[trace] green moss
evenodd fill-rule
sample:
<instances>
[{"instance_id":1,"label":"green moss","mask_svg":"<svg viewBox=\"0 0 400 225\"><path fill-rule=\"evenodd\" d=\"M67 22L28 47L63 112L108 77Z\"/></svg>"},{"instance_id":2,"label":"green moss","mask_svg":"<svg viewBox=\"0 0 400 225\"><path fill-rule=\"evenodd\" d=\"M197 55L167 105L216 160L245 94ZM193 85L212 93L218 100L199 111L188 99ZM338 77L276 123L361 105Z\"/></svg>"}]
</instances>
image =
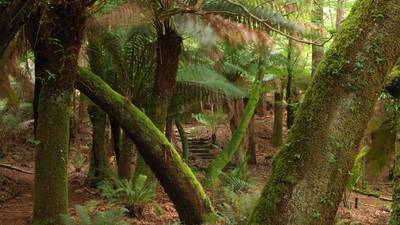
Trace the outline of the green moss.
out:
<instances>
[{"instance_id":1,"label":"green moss","mask_svg":"<svg viewBox=\"0 0 400 225\"><path fill-rule=\"evenodd\" d=\"M70 108L71 97L70 93L62 93L55 96L44 87L41 92L38 113L37 138L40 142L37 146L35 165L35 175L34 204L34 222L40 221L40 224L47 224L44 222L54 221L59 222L59 214L67 214L68 205L67 172L69 141L69 130Z\"/></svg>"},{"instance_id":2,"label":"green moss","mask_svg":"<svg viewBox=\"0 0 400 225\"><path fill-rule=\"evenodd\" d=\"M80 69L80 74L77 84L78 88L109 114L114 117L121 126L125 133L131 138L138 148L138 150L157 177L167 193L175 205L180 216L183 221L198 223L202 223L205 219L210 220L217 217L209 199L200 183L191 170L183 161L178 153L164 135L152 122L145 114L123 97L113 90L99 78L88 71L84 69Z\"/></svg>"},{"instance_id":3,"label":"green moss","mask_svg":"<svg viewBox=\"0 0 400 225\"><path fill-rule=\"evenodd\" d=\"M287 137L287 145L283 145L273 162L273 172L264 189L258 204L253 213L249 224L330 224L339 201L340 192L330 198L335 207L325 207L319 203L321 197L332 191L341 191L346 180L337 171L348 171L354 159L354 143L358 142L381 87L386 74L391 68L396 60L393 56L399 54L399 46L398 27L399 14L393 7L399 7L399 3L395 1L385 1L359 0L355 4L348 18L319 66L313 83L306 93L303 103L297 111L296 120ZM385 25L376 23L369 18L369 12L374 9L378 9L391 16L385 16ZM319 209L322 223L312 222L312 209ZM369 54L367 47L377 43L375 54ZM386 42L389 38L395 46L395 50ZM377 62L376 55L385 60ZM374 75L370 71L372 67ZM315 193L312 197L310 192Z\"/></svg>"}]
</instances>

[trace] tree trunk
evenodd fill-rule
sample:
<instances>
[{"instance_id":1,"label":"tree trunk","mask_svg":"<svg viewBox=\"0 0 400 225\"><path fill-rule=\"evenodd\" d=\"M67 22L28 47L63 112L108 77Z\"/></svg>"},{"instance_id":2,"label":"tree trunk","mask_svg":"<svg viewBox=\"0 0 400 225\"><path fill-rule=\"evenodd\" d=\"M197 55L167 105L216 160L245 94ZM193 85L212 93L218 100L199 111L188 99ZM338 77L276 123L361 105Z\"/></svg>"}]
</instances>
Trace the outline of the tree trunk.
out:
<instances>
[{"instance_id":1,"label":"tree trunk","mask_svg":"<svg viewBox=\"0 0 400 225\"><path fill-rule=\"evenodd\" d=\"M249 134L249 145L247 154L248 158L248 163L254 165L258 164L257 163L256 155L257 149L256 137L255 128L255 120L254 116L253 116L249 124L248 130Z\"/></svg>"},{"instance_id":2,"label":"tree trunk","mask_svg":"<svg viewBox=\"0 0 400 225\"><path fill-rule=\"evenodd\" d=\"M281 85L276 85L277 89L274 94L274 115L273 132L271 141L273 146L277 147L281 145L283 141L283 101L282 90Z\"/></svg>"},{"instance_id":3,"label":"tree trunk","mask_svg":"<svg viewBox=\"0 0 400 225\"><path fill-rule=\"evenodd\" d=\"M227 164L228 164L236 152L239 147L246 132L248 126L254 114L260 96L262 76L264 72L260 67L260 74L262 74L254 83L250 94L248 102L240 118L241 118L239 124L231 138L216 159L213 160L206 169L206 173L205 182L207 186L214 186L216 182L218 177Z\"/></svg>"},{"instance_id":4,"label":"tree trunk","mask_svg":"<svg viewBox=\"0 0 400 225\"><path fill-rule=\"evenodd\" d=\"M312 1L312 5L311 22L318 28L313 33L317 34L313 39L314 42L321 42L321 37L323 36L324 24L324 14L323 10L324 4L324 0L314 0ZM322 46L312 45L312 75L314 75L316 71L318 66L322 59L324 54L324 47Z\"/></svg>"},{"instance_id":5,"label":"tree trunk","mask_svg":"<svg viewBox=\"0 0 400 225\"><path fill-rule=\"evenodd\" d=\"M172 142L173 134L174 131L173 126L173 119L171 118L167 118L165 129L165 134L167 138L170 142Z\"/></svg>"},{"instance_id":6,"label":"tree trunk","mask_svg":"<svg viewBox=\"0 0 400 225\"><path fill-rule=\"evenodd\" d=\"M151 101L147 106L145 110L146 114L160 130L164 130L166 123L168 111L173 93L174 86L175 86L180 54L182 43L182 39L173 29L166 29L165 33L159 33L157 41L157 64L154 87ZM144 162L140 154L137 158L136 168L133 176L133 180L137 179L141 173L148 177L147 182L150 183L154 182L154 176Z\"/></svg>"},{"instance_id":7,"label":"tree trunk","mask_svg":"<svg viewBox=\"0 0 400 225\"><path fill-rule=\"evenodd\" d=\"M287 74L286 93L286 99L287 107L286 105L287 114L287 118L286 120L287 124L287 128L290 129L293 124L294 120L294 109L293 105L292 88L293 68L294 67L293 52L293 45L292 40L288 40L288 57L287 59L288 63L287 68L288 76Z\"/></svg>"},{"instance_id":8,"label":"tree trunk","mask_svg":"<svg viewBox=\"0 0 400 225\"><path fill-rule=\"evenodd\" d=\"M393 199L391 216L389 225L396 225L400 224L400 132L396 131L395 152L395 162L393 174L393 195L392 199Z\"/></svg>"},{"instance_id":9,"label":"tree trunk","mask_svg":"<svg viewBox=\"0 0 400 225\"><path fill-rule=\"evenodd\" d=\"M297 112L294 125L289 132L286 143L274 159L272 175L266 185L251 218L250 224L261 224L265 225L280 224L308 224L329 225L334 224L334 219L345 188L345 184L357 153L358 146L371 114L374 105L382 89L386 75L391 71L400 54L400 2L396 0L360 0L355 3L349 16L346 20L320 65L312 84L306 94L303 102Z\"/></svg>"},{"instance_id":10,"label":"tree trunk","mask_svg":"<svg viewBox=\"0 0 400 225\"><path fill-rule=\"evenodd\" d=\"M15 36L18 31L19 31L21 26L24 25L28 18L31 14L34 9L36 0L14 0L12 1L4 1L0 2L0 29L1 33L0 38L0 58L2 57L4 52L8 46L10 42Z\"/></svg>"},{"instance_id":11,"label":"tree trunk","mask_svg":"<svg viewBox=\"0 0 400 225\"><path fill-rule=\"evenodd\" d=\"M105 140L106 118L106 114L99 106L92 104L88 106L88 111L92 125L92 149L91 153L89 170L88 179L89 185L92 187L96 187L98 183L106 177L107 169L108 165L107 154L105 146Z\"/></svg>"},{"instance_id":12,"label":"tree trunk","mask_svg":"<svg viewBox=\"0 0 400 225\"><path fill-rule=\"evenodd\" d=\"M41 20L40 29L36 30L37 38L34 50L35 56L35 74L42 78L41 82L42 86L38 100L36 138L39 143L36 150L35 167L34 202L33 223L44 224L61 224L59 214L68 214L68 183L67 173L69 142L69 134L71 103L77 69L77 62L85 21L85 1L54 2L50 0L50 5L44 5L41 16L47 19Z\"/></svg>"},{"instance_id":13,"label":"tree trunk","mask_svg":"<svg viewBox=\"0 0 400 225\"><path fill-rule=\"evenodd\" d=\"M122 142L118 165L118 176L122 179L131 180L133 171L132 168L132 154L134 146L133 142L130 140L128 136L124 133L122 137Z\"/></svg>"},{"instance_id":14,"label":"tree trunk","mask_svg":"<svg viewBox=\"0 0 400 225\"><path fill-rule=\"evenodd\" d=\"M345 0L337 0L337 6L336 23L336 31L338 32L339 28L340 29L342 21L344 20L345 12L344 8Z\"/></svg>"},{"instance_id":15,"label":"tree trunk","mask_svg":"<svg viewBox=\"0 0 400 225\"><path fill-rule=\"evenodd\" d=\"M148 117L145 116L138 108L133 105L122 96L113 90L98 77L89 71L82 69L77 84L78 89L84 93L110 115L114 117L121 126L124 131L132 140L136 145L138 150L146 163L151 169L158 179L178 211L181 220L186 224L201 224L207 222L216 220L216 215L209 199L198 181L191 170L182 160L178 153L168 141L165 136Z\"/></svg>"},{"instance_id":16,"label":"tree trunk","mask_svg":"<svg viewBox=\"0 0 400 225\"><path fill-rule=\"evenodd\" d=\"M181 139L182 147L182 157L187 163L189 160L189 144L187 136L183 126L179 118L177 116L175 119L175 123L179 133Z\"/></svg>"},{"instance_id":17,"label":"tree trunk","mask_svg":"<svg viewBox=\"0 0 400 225\"><path fill-rule=\"evenodd\" d=\"M121 139L122 139L121 133L121 129L118 123L111 117L109 117L110 124L111 128L112 140L114 151L117 163L117 165L119 165L121 157L122 157L121 154L122 143ZM129 160L127 159L123 159L124 161Z\"/></svg>"}]
</instances>

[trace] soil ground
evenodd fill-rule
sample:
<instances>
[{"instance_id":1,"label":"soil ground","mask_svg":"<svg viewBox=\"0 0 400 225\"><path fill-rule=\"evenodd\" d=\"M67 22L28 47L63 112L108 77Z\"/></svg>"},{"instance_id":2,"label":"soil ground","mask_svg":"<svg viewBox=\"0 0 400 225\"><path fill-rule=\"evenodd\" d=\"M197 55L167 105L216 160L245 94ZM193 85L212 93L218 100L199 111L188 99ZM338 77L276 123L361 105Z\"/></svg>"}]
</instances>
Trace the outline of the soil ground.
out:
<instances>
[{"instance_id":1,"label":"soil ground","mask_svg":"<svg viewBox=\"0 0 400 225\"><path fill-rule=\"evenodd\" d=\"M0 168L0 225L20 225L31 224L32 206L33 199L32 194L34 179L33 174L28 174L5 168ZM338 211L337 224L383 225L387 223L390 213L391 184L386 175L368 178L370 188L381 193L382 198L378 198L355 193L351 193L348 202L348 207L341 205ZM102 200L96 190L88 188L85 183L85 176L87 169L87 162L80 162L77 152L89 153L90 132L87 128L74 139L71 150L70 186L69 191L70 214L75 215L74 205L79 204L81 205L91 199ZM261 189L269 174L272 155L276 154L276 150L270 143L273 117L269 111L265 117L256 117L256 138L258 147L257 156L258 165L250 165L249 173L254 178L256 185ZM1 163L11 164L28 171L33 171L34 165L34 145L30 143L32 130L30 126L16 129L0 146L7 157ZM179 219L173 205L160 187L154 203L144 206L144 212L139 218L127 219L130 224L171 224ZM229 136L225 125L218 132L218 139L223 140ZM216 193L209 193L214 202ZM101 204L97 206L106 208L108 204ZM81 167L78 172L77 167ZM358 203L356 208L355 201Z\"/></svg>"}]
</instances>

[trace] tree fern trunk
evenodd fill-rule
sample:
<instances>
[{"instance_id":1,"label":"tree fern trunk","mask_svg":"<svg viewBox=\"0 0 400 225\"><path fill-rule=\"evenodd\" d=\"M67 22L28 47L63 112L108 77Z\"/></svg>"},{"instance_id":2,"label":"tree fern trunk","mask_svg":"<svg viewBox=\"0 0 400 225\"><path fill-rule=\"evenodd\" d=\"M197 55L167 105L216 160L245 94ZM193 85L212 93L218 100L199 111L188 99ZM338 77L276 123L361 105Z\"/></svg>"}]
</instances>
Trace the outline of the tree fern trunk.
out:
<instances>
[{"instance_id":1,"label":"tree fern trunk","mask_svg":"<svg viewBox=\"0 0 400 225\"><path fill-rule=\"evenodd\" d=\"M216 215L209 199L189 167L184 163L179 154L168 141L165 136L148 117L145 116L142 112L123 97L113 90L98 77L89 71L81 70L77 85L78 89L84 93L110 115L114 117L121 126L124 131L133 141L136 145L138 150L146 163L157 177L166 192L174 204L179 214L181 221L187 224L192 225L215 221Z\"/></svg>"},{"instance_id":2,"label":"tree fern trunk","mask_svg":"<svg viewBox=\"0 0 400 225\"><path fill-rule=\"evenodd\" d=\"M133 142L130 140L128 136L124 133L122 136L122 140L121 149L119 157L120 157L118 164L118 176L123 179L130 180L132 179L132 174L133 170L132 169L132 154L134 146Z\"/></svg>"},{"instance_id":3,"label":"tree fern trunk","mask_svg":"<svg viewBox=\"0 0 400 225\"><path fill-rule=\"evenodd\" d=\"M107 154L105 146L105 140L106 118L106 114L99 106L92 104L88 106L88 112L92 125L92 147L90 159L90 163L88 177L88 182L91 187L96 187L98 183L106 177L107 170L108 164Z\"/></svg>"},{"instance_id":4,"label":"tree fern trunk","mask_svg":"<svg viewBox=\"0 0 400 225\"><path fill-rule=\"evenodd\" d=\"M243 136L245 135L248 126L254 114L260 96L261 82L260 80L256 80L253 85L248 102L242 114L239 124L234 133L232 137L224 147L222 151L217 158L213 160L207 168L205 182L207 186L214 186L216 182L218 177L222 171L232 158L241 144Z\"/></svg>"},{"instance_id":5,"label":"tree fern trunk","mask_svg":"<svg viewBox=\"0 0 400 225\"><path fill-rule=\"evenodd\" d=\"M110 122L111 130L113 147L117 163L118 166L119 164L119 162L121 158L121 153L122 143L121 139L122 139L121 129L118 123L112 117L111 116L109 120ZM127 159L122 159L125 160Z\"/></svg>"},{"instance_id":6,"label":"tree fern trunk","mask_svg":"<svg viewBox=\"0 0 400 225\"><path fill-rule=\"evenodd\" d=\"M382 89L386 75L391 71L400 54L400 2L396 0L360 0L355 3L349 16L344 22L341 29L321 63L312 84L306 94L303 102L297 111L294 125L289 132L286 142L274 159L272 174L253 213L249 224L278 225L293 224L328 225L334 224L335 216L344 191L349 172L352 168L358 146L371 114L374 104Z\"/></svg>"},{"instance_id":7,"label":"tree fern trunk","mask_svg":"<svg viewBox=\"0 0 400 225\"><path fill-rule=\"evenodd\" d=\"M253 116L249 124L248 130L249 134L249 145L247 155L249 164L256 165L257 163L256 153L257 151L256 135L255 130L255 120L254 116Z\"/></svg>"},{"instance_id":8,"label":"tree fern trunk","mask_svg":"<svg viewBox=\"0 0 400 225\"><path fill-rule=\"evenodd\" d=\"M187 163L189 160L189 145L187 136L183 126L179 118L176 117L175 119L175 123L179 133L181 139L182 147L182 157Z\"/></svg>"},{"instance_id":9,"label":"tree fern trunk","mask_svg":"<svg viewBox=\"0 0 400 225\"><path fill-rule=\"evenodd\" d=\"M281 145L283 141L283 102L282 89L279 84L277 86L278 90L275 91L274 96L274 115L273 132L271 141L273 146L277 147Z\"/></svg>"},{"instance_id":10,"label":"tree fern trunk","mask_svg":"<svg viewBox=\"0 0 400 225\"><path fill-rule=\"evenodd\" d=\"M164 34L159 32L157 42L157 64L155 82L151 100L146 109L146 113L152 121L161 131L165 129L168 111L173 93L173 89L175 85L182 42L182 38L172 29L167 29ZM138 155L137 159L136 168L133 176L133 180L136 180L141 173L148 177L147 182L155 184L154 176L144 162L142 157Z\"/></svg>"}]
</instances>

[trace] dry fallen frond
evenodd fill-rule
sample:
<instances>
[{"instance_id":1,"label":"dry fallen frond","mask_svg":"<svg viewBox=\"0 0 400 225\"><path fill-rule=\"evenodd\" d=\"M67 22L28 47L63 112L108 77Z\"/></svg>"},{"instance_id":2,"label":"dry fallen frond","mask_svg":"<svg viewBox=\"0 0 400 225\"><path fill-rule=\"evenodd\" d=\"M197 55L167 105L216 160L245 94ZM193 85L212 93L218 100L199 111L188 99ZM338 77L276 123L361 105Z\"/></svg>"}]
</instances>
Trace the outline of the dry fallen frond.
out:
<instances>
[{"instance_id":1,"label":"dry fallen frond","mask_svg":"<svg viewBox=\"0 0 400 225\"><path fill-rule=\"evenodd\" d=\"M115 8L109 12L99 17L93 19L89 21L89 27L106 27L127 26L136 26L145 23L151 22L154 17L151 9L136 1L131 0Z\"/></svg>"}]
</instances>

